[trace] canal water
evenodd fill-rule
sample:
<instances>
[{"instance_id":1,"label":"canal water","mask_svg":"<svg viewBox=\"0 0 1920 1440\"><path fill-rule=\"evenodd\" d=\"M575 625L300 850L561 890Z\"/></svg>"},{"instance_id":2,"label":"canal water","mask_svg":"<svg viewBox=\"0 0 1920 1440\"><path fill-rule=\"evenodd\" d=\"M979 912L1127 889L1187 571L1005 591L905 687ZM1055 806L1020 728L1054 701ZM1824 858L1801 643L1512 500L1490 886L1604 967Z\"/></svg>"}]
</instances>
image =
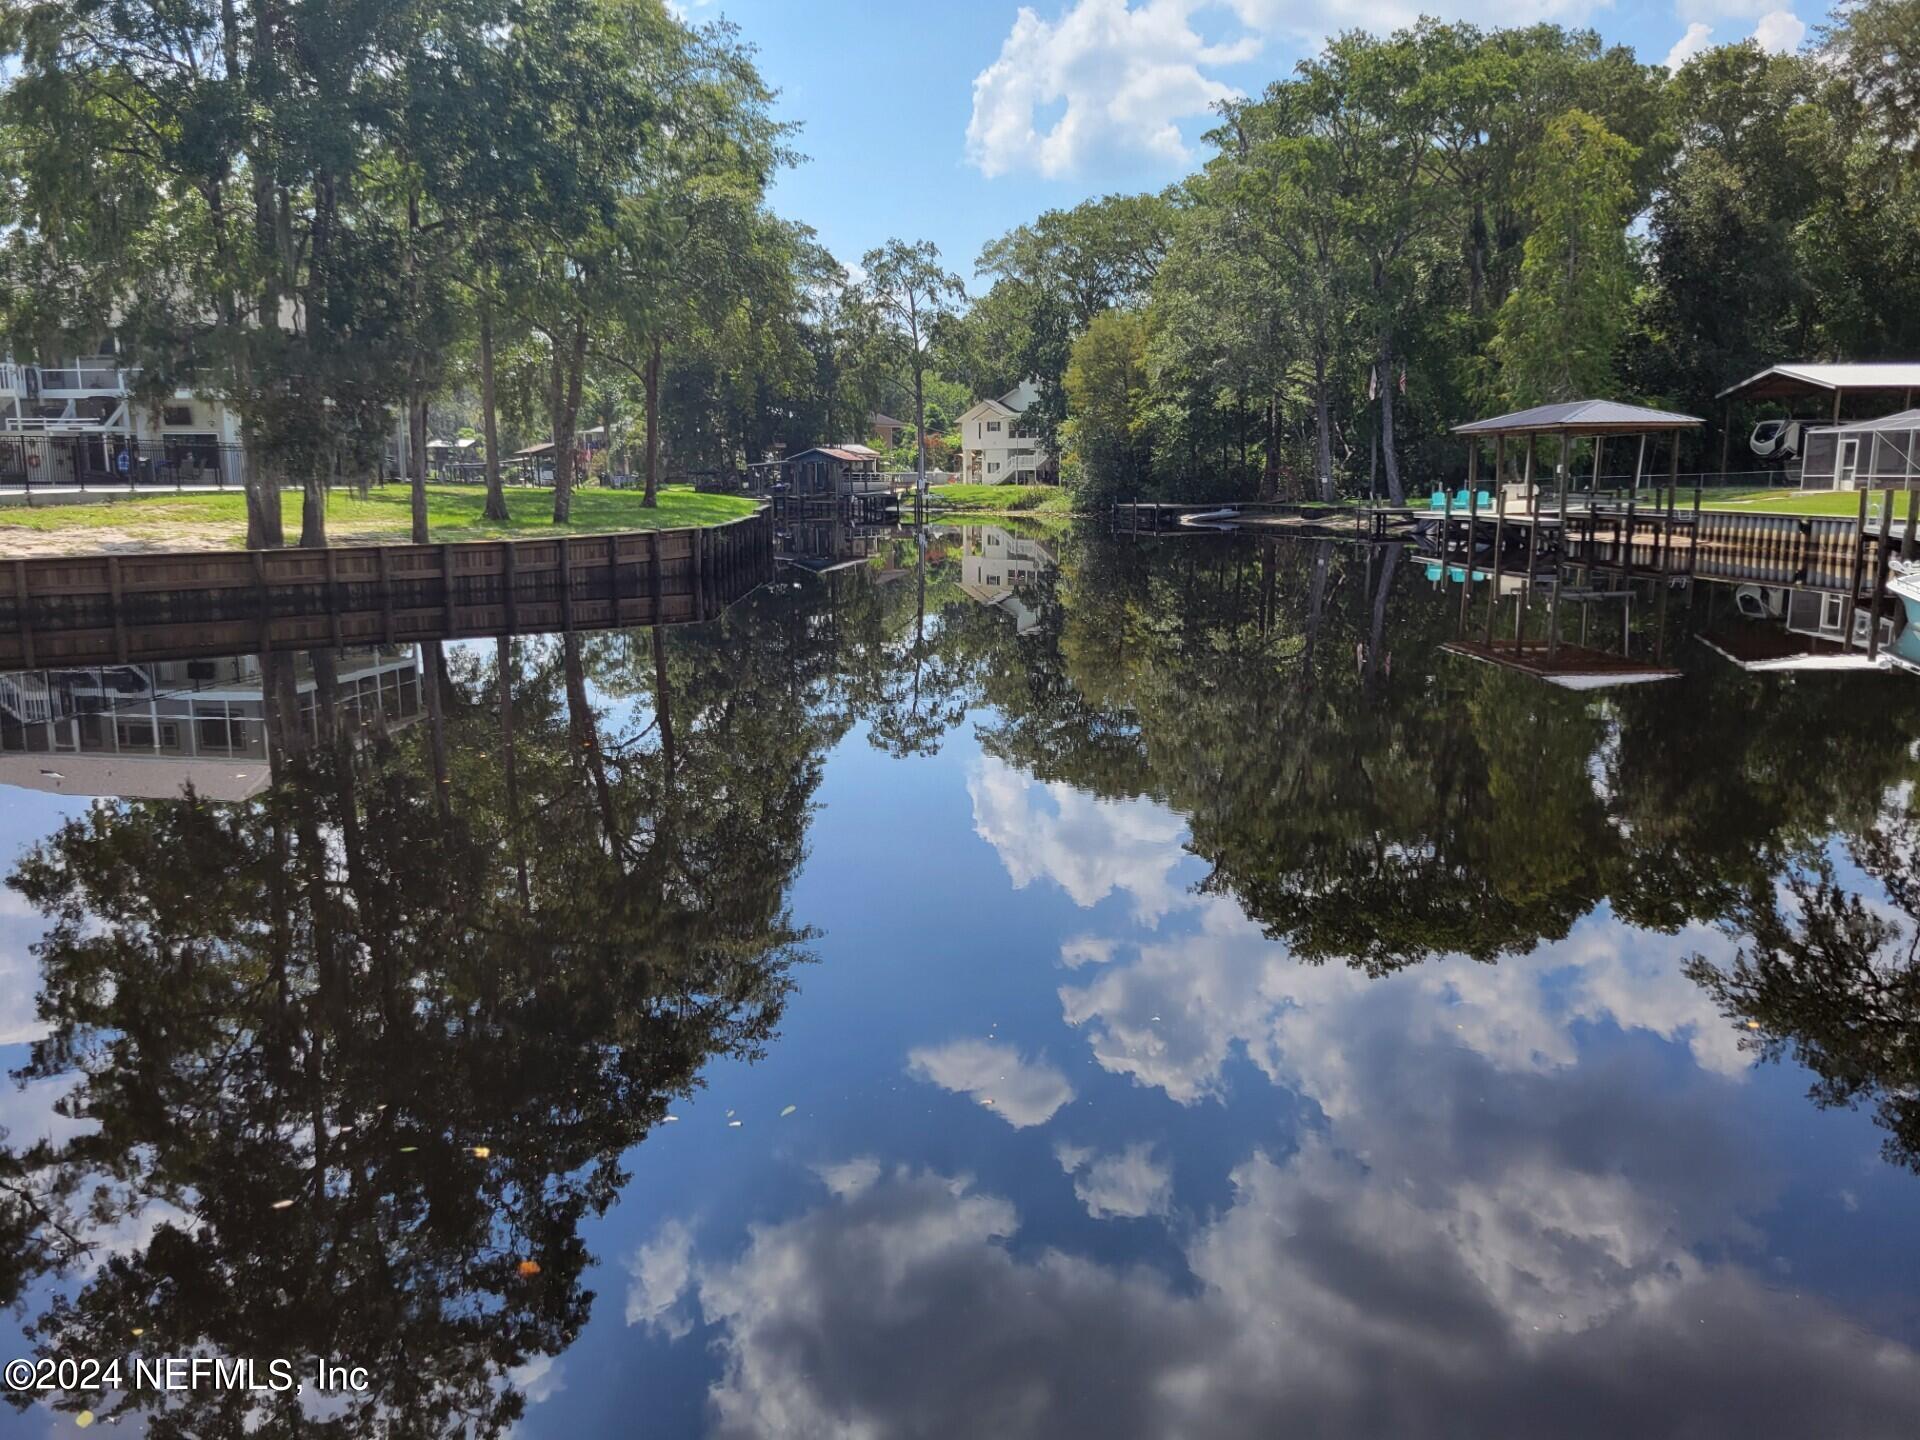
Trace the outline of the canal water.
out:
<instances>
[{"instance_id":1,"label":"canal water","mask_svg":"<svg viewBox=\"0 0 1920 1440\"><path fill-rule=\"evenodd\" d=\"M263 1433L707 1436L1911 1436L1920 1430L1920 679L1899 669L1756 668L1739 657L1807 654L1777 597L1676 590L1592 618L1591 651L1628 643L1665 680L1573 686L1444 646L1480 625L1452 576L1402 551L1195 535L1136 540L985 526L863 541L848 563L791 568L708 625L21 674L0 683L0 1062L0 1357L120 1361L118 1384L80 1378L0 1408L0 1432L60 1436L84 1421L172 1435ZM210 1373L170 1390L153 1361L199 1355L254 1360L254 1390Z\"/></svg>"}]
</instances>

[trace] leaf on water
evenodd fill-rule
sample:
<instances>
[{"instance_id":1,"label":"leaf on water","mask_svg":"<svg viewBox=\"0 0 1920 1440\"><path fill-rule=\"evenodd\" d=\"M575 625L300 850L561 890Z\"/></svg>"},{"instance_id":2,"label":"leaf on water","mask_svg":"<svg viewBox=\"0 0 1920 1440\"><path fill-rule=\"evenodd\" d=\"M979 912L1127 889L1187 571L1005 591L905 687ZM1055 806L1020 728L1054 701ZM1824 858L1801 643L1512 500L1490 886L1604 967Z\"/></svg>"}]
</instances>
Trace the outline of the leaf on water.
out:
<instances>
[{"instance_id":1,"label":"leaf on water","mask_svg":"<svg viewBox=\"0 0 1920 1440\"><path fill-rule=\"evenodd\" d=\"M83 1410L75 1416L76 1425L81 1428L87 1428L93 1424L95 1417L91 1410Z\"/></svg>"},{"instance_id":2,"label":"leaf on water","mask_svg":"<svg viewBox=\"0 0 1920 1440\"><path fill-rule=\"evenodd\" d=\"M275 1211L281 1211L291 1208L296 1203L294 1199L289 1198L273 1202L270 1208Z\"/></svg>"},{"instance_id":3,"label":"leaf on water","mask_svg":"<svg viewBox=\"0 0 1920 1440\"><path fill-rule=\"evenodd\" d=\"M540 1274L542 1268L536 1260L526 1259L518 1262L517 1271L520 1276L529 1278Z\"/></svg>"},{"instance_id":4,"label":"leaf on water","mask_svg":"<svg viewBox=\"0 0 1920 1440\"><path fill-rule=\"evenodd\" d=\"M740 1128L743 1122L736 1120L728 1121L728 1128Z\"/></svg>"},{"instance_id":5,"label":"leaf on water","mask_svg":"<svg viewBox=\"0 0 1920 1440\"><path fill-rule=\"evenodd\" d=\"M790 1104L779 1113L783 1118L796 1112L798 1106Z\"/></svg>"},{"instance_id":6,"label":"leaf on water","mask_svg":"<svg viewBox=\"0 0 1920 1440\"><path fill-rule=\"evenodd\" d=\"M491 1150L489 1146L481 1145L471 1147L470 1153L474 1158L483 1159L488 1159L491 1155Z\"/></svg>"},{"instance_id":7,"label":"leaf on water","mask_svg":"<svg viewBox=\"0 0 1920 1440\"><path fill-rule=\"evenodd\" d=\"M417 1153L419 1147L415 1145L400 1146L398 1153L405 1154Z\"/></svg>"},{"instance_id":8,"label":"leaf on water","mask_svg":"<svg viewBox=\"0 0 1920 1440\"><path fill-rule=\"evenodd\" d=\"M1760 1023L1756 1021L1748 1021L1745 1026L1750 1030L1760 1030L1762 1027Z\"/></svg>"},{"instance_id":9,"label":"leaf on water","mask_svg":"<svg viewBox=\"0 0 1920 1440\"><path fill-rule=\"evenodd\" d=\"M668 1114L663 1117L664 1123L677 1123L681 1117L673 1114Z\"/></svg>"}]
</instances>

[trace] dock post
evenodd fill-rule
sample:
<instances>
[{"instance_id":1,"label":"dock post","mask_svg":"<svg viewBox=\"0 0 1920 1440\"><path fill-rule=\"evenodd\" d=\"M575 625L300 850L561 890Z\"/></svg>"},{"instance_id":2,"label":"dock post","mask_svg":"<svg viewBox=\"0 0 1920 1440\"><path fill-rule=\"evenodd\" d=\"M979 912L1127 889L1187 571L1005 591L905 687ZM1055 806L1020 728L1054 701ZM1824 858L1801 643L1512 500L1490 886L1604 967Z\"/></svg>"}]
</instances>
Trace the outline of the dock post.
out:
<instances>
[{"instance_id":1,"label":"dock post","mask_svg":"<svg viewBox=\"0 0 1920 1440\"><path fill-rule=\"evenodd\" d=\"M1477 463L1469 463L1469 494L1462 590L1457 631L1464 637L1469 616L1470 598L1475 566L1475 550L1477 539ZM1477 442L1473 460L1477 462Z\"/></svg>"},{"instance_id":2,"label":"dock post","mask_svg":"<svg viewBox=\"0 0 1920 1440\"><path fill-rule=\"evenodd\" d=\"M1876 554L1871 585L1868 652L1869 660L1877 659L1879 650L1879 620L1882 596L1888 579L1893 537L1893 514L1895 491L1890 485L1884 493L1883 520L1876 546Z\"/></svg>"},{"instance_id":3,"label":"dock post","mask_svg":"<svg viewBox=\"0 0 1920 1440\"><path fill-rule=\"evenodd\" d=\"M1525 618L1529 608L1537 559L1540 518L1538 488L1535 482L1535 466L1537 447L1537 436L1528 434L1524 473L1529 506L1530 521L1528 531L1526 576L1517 607L1515 633L1516 653L1523 648Z\"/></svg>"},{"instance_id":4,"label":"dock post","mask_svg":"<svg viewBox=\"0 0 1920 1440\"><path fill-rule=\"evenodd\" d=\"M1559 640L1558 612L1569 548L1568 515L1571 451L1571 436L1563 433L1561 438L1557 510L1558 532L1555 551L1554 582L1548 605L1548 625L1549 631L1547 647L1549 658L1557 656ZM1597 457L1602 445L1601 437L1595 436Z\"/></svg>"},{"instance_id":5,"label":"dock post","mask_svg":"<svg viewBox=\"0 0 1920 1440\"><path fill-rule=\"evenodd\" d=\"M510 632L517 629L517 603L518 571L517 544L511 540L502 541L502 567L504 598L504 615L506 627Z\"/></svg>"},{"instance_id":6,"label":"dock post","mask_svg":"<svg viewBox=\"0 0 1920 1440\"><path fill-rule=\"evenodd\" d=\"M1862 486L1859 490L1858 514L1849 574L1850 580L1844 617L1842 643L1845 648L1851 649L1854 619L1857 608L1858 593L1863 578L1867 541L1867 523L1869 500L1869 490Z\"/></svg>"},{"instance_id":7,"label":"dock post","mask_svg":"<svg viewBox=\"0 0 1920 1440\"><path fill-rule=\"evenodd\" d=\"M1504 526L1507 496L1503 485L1496 489L1496 517L1494 534L1492 576L1485 631L1486 642L1491 648L1494 619L1499 597L1499 587L1503 566Z\"/></svg>"},{"instance_id":8,"label":"dock post","mask_svg":"<svg viewBox=\"0 0 1920 1440\"><path fill-rule=\"evenodd\" d=\"M1920 486L1908 490L1908 505L1906 525L1901 547L1901 559L1906 562L1916 559L1916 548L1920 541Z\"/></svg>"}]
</instances>

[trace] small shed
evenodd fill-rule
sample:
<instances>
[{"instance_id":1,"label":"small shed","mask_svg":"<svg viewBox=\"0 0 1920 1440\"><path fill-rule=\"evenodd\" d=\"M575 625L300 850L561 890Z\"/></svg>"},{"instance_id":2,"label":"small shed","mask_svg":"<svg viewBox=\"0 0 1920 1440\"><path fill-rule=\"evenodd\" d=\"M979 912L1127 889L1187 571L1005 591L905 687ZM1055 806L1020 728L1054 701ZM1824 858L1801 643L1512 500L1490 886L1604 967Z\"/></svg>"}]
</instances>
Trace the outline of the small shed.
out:
<instances>
[{"instance_id":1,"label":"small shed","mask_svg":"<svg viewBox=\"0 0 1920 1440\"><path fill-rule=\"evenodd\" d=\"M1920 488L1920 408L1913 408L1877 419L1813 428L1807 432L1802 460L1802 487L1809 490L1850 490L1893 486L1906 489Z\"/></svg>"}]
</instances>

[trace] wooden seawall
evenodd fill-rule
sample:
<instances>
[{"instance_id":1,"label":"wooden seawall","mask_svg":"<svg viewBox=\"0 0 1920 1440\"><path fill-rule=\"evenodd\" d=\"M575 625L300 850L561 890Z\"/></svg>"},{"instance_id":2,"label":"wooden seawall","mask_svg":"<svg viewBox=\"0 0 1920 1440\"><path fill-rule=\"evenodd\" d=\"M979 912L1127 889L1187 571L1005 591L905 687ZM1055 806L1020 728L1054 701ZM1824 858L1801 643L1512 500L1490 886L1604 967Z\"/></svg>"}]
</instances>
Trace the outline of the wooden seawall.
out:
<instances>
[{"instance_id":1,"label":"wooden seawall","mask_svg":"<svg viewBox=\"0 0 1920 1440\"><path fill-rule=\"evenodd\" d=\"M0 669L126 662L264 650L415 641L512 632L679 624L711 618L771 576L773 561L773 521L765 509L727 524L690 529L420 545L141 554L11 560L0 574Z\"/></svg>"}]
</instances>

